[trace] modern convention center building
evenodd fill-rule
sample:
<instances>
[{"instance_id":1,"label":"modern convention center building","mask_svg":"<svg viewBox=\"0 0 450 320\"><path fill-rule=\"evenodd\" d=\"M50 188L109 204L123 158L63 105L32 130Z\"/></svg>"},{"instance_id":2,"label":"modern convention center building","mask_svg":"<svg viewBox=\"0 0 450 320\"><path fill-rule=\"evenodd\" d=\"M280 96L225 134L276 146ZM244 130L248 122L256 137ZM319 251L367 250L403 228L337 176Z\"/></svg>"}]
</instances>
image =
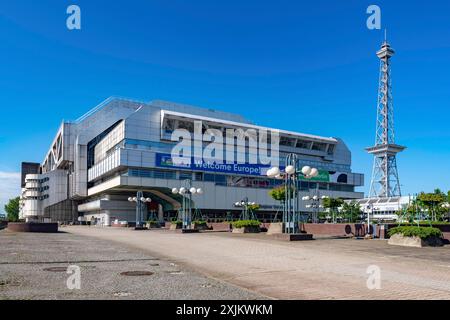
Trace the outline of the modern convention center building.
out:
<instances>
[{"instance_id":1,"label":"modern convention center building","mask_svg":"<svg viewBox=\"0 0 450 320\"><path fill-rule=\"evenodd\" d=\"M74 222L82 220L91 221L101 225L110 225L114 221L135 222L136 203L130 202L129 197L136 197L139 190L147 200L145 220L152 216L164 221L176 217L182 205L183 196L172 192L173 188L184 187L190 179L192 187L201 188L204 192L192 196L192 205L203 218L212 221L237 218L243 210L234 204L245 199L260 206L257 215L262 220L271 220L280 209L280 203L271 198L268 192L284 182L267 178L265 174L271 164L256 162L249 140L243 149L236 148L233 154L242 161L221 164L204 159L199 162L194 157L196 145L207 149L208 142L203 140L202 135L212 130L225 138L227 130L233 129L265 132L278 142L279 149L277 161L283 167L287 154L296 153L302 165L319 169L319 175L311 179L303 179L300 184L301 197L311 195L338 197L345 199L360 199L364 193L356 192L355 188L364 185L364 176L351 171L351 152L343 141L339 139L261 127L236 114L162 101L142 102L119 98L109 98L76 121L62 123L41 164L23 163L21 217L30 221ZM173 156L173 151L182 138L173 138L175 131L194 133L197 126L201 130L200 141L192 144L192 161L180 161ZM305 204L301 204L301 209L304 214L312 213ZM212 153L228 152L225 147ZM272 136L270 132L278 133L278 140Z\"/></svg>"}]
</instances>

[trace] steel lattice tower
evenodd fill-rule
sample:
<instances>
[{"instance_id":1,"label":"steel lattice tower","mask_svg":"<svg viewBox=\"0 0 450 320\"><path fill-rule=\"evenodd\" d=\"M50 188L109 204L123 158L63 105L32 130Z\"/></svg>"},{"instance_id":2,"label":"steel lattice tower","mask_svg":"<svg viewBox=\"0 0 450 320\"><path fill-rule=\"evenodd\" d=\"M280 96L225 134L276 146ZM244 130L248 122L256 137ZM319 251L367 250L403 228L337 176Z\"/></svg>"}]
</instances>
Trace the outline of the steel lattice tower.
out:
<instances>
[{"instance_id":1,"label":"steel lattice tower","mask_svg":"<svg viewBox=\"0 0 450 320\"><path fill-rule=\"evenodd\" d=\"M403 151L406 147L395 144L394 119L394 112L392 96L391 65L390 59L394 56L395 52L385 40L377 54L380 61L380 74L378 94L376 130L376 135L375 146L366 149L368 153L374 155L374 162L369 197L373 198L386 197L394 197L401 196L401 191L396 160L396 154Z\"/></svg>"}]
</instances>

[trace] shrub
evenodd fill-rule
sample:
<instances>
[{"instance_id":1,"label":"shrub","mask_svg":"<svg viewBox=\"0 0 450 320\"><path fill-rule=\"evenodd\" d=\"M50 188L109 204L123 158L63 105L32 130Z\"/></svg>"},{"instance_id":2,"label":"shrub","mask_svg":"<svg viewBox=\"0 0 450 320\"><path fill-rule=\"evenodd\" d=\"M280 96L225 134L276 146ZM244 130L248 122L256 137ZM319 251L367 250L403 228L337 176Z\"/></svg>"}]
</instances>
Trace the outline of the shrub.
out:
<instances>
[{"instance_id":1,"label":"shrub","mask_svg":"<svg viewBox=\"0 0 450 320\"><path fill-rule=\"evenodd\" d=\"M207 225L207 222L203 220L195 220L197 221L193 221L193 224L200 226L203 225Z\"/></svg>"},{"instance_id":2,"label":"shrub","mask_svg":"<svg viewBox=\"0 0 450 320\"><path fill-rule=\"evenodd\" d=\"M419 221L418 223L421 227L422 225L425 226L436 225L448 225L449 223L450 222L442 221L428 221L422 220L424 221ZM416 223L410 223L412 224L406 223L402 223L401 226L412 226L417 225L417 221Z\"/></svg>"},{"instance_id":3,"label":"shrub","mask_svg":"<svg viewBox=\"0 0 450 320\"><path fill-rule=\"evenodd\" d=\"M173 220L172 219L171 224L181 225L183 222L179 220Z\"/></svg>"},{"instance_id":4,"label":"shrub","mask_svg":"<svg viewBox=\"0 0 450 320\"><path fill-rule=\"evenodd\" d=\"M236 221L232 223L233 228L240 229L240 228L251 227L258 227L262 224L257 220L239 220L241 221Z\"/></svg>"},{"instance_id":5,"label":"shrub","mask_svg":"<svg viewBox=\"0 0 450 320\"><path fill-rule=\"evenodd\" d=\"M406 237L414 237L414 236L418 237L422 239L426 239L432 237L437 237L441 238L442 237L442 233L439 229L430 227L405 226L403 226L399 227L393 228L389 230L389 236L392 236L396 234L400 234Z\"/></svg>"}]
</instances>

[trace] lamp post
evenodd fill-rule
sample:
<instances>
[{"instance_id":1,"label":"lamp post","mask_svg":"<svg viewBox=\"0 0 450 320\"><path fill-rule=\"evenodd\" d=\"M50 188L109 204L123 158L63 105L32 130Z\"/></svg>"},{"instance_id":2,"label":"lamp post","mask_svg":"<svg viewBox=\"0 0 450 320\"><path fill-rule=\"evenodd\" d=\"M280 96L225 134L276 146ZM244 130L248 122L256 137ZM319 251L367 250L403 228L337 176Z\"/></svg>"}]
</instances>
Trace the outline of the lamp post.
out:
<instances>
[{"instance_id":1,"label":"lamp post","mask_svg":"<svg viewBox=\"0 0 450 320\"><path fill-rule=\"evenodd\" d=\"M173 188L172 191L173 194L179 194L183 197L182 204L182 217L183 229L191 230L192 226L192 195L202 195L204 191L200 188L192 187L192 180L188 179L184 181L184 186L179 188Z\"/></svg>"},{"instance_id":2,"label":"lamp post","mask_svg":"<svg viewBox=\"0 0 450 320\"><path fill-rule=\"evenodd\" d=\"M241 218L241 220L249 220L255 218L252 214L252 217L249 216L249 207L252 206L256 205L256 203L254 202L249 202L248 196L242 200L235 203L234 206L243 208L243 212Z\"/></svg>"},{"instance_id":3,"label":"lamp post","mask_svg":"<svg viewBox=\"0 0 450 320\"><path fill-rule=\"evenodd\" d=\"M312 220L313 223L318 223L318 218L320 210L324 208L325 207L321 204L321 200L324 200L330 198L326 196L319 197L318 191L316 191L316 195L312 196L306 196L301 199L304 201L309 201L312 203L307 205L306 204L306 208L311 209L313 209L313 213ZM334 213L333 215L333 221L334 219Z\"/></svg>"},{"instance_id":4,"label":"lamp post","mask_svg":"<svg viewBox=\"0 0 450 320\"><path fill-rule=\"evenodd\" d=\"M374 214L374 205L372 204L368 204L367 207L367 235L370 235L370 215L371 213L373 218Z\"/></svg>"},{"instance_id":5,"label":"lamp post","mask_svg":"<svg viewBox=\"0 0 450 320\"><path fill-rule=\"evenodd\" d=\"M145 198L142 191L138 191L136 195L136 197L129 197L128 200L130 202L135 202L136 204L136 225L135 229L138 230L142 228L141 224L144 218L144 213L146 209L146 203L150 203L152 201L151 198Z\"/></svg>"},{"instance_id":6,"label":"lamp post","mask_svg":"<svg viewBox=\"0 0 450 320\"><path fill-rule=\"evenodd\" d=\"M270 178L284 180L285 184L285 198L283 212L284 233L291 234L297 234L299 231L298 221L299 223L299 199L298 195L300 178L303 177L307 179L311 179L318 176L319 173L317 169L305 166L300 169L300 162L296 154L289 154L286 159L286 165L284 171L281 171L279 167L274 167L268 170L267 175Z\"/></svg>"}]
</instances>

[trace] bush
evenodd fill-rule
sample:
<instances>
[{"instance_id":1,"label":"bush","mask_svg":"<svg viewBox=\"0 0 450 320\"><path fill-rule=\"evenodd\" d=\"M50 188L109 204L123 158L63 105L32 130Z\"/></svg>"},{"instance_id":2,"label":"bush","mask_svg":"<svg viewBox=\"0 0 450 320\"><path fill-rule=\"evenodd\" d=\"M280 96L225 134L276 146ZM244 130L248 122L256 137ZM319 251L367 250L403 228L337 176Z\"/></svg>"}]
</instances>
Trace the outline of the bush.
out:
<instances>
[{"instance_id":1,"label":"bush","mask_svg":"<svg viewBox=\"0 0 450 320\"><path fill-rule=\"evenodd\" d=\"M389 236L392 236L396 234L400 234L406 237L418 237L422 239L426 239L432 237L436 237L440 238L442 237L442 233L439 229L430 227L405 226L403 226L399 227L393 228L389 230Z\"/></svg>"},{"instance_id":2,"label":"bush","mask_svg":"<svg viewBox=\"0 0 450 320\"><path fill-rule=\"evenodd\" d=\"M239 220L241 221L236 221L232 223L233 228L240 229L240 228L251 227L258 227L262 224L257 220Z\"/></svg>"},{"instance_id":3,"label":"bush","mask_svg":"<svg viewBox=\"0 0 450 320\"><path fill-rule=\"evenodd\" d=\"M422 226L429 226L430 224L439 226L444 225L449 225L450 223L449 223L446 221L428 221L422 220L424 221L419 221L419 225ZM410 226L412 227L416 225L417 227L417 222L415 223L403 223L399 226Z\"/></svg>"},{"instance_id":4,"label":"bush","mask_svg":"<svg viewBox=\"0 0 450 320\"><path fill-rule=\"evenodd\" d=\"M183 222L180 220L173 220L172 219L171 224L181 225Z\"/></svg>"},{"instance_id":5,"label":"bush","mask_svg":"<svg viewBox=\"0 0 450 320\"><path fill-rule=\"evenodd\" d=\"M197 221L193 221L193 224L200 226L207 225L207 222L203 220L195 220Z\"/></svg>"}]
</instances>

